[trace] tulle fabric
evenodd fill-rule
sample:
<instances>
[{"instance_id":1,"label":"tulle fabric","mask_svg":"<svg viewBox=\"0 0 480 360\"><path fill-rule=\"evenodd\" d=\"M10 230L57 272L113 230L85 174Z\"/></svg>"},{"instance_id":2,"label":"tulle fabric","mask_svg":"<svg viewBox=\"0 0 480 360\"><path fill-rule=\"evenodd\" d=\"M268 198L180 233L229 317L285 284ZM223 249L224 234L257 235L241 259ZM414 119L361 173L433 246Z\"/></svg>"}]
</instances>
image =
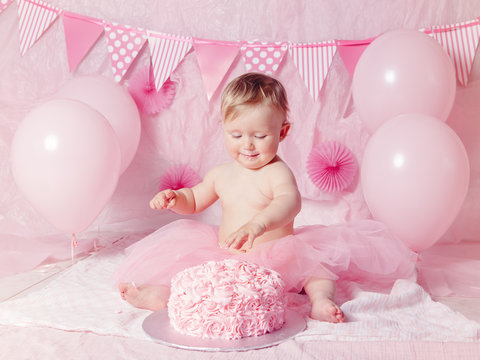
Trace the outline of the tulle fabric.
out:
<instances>
[{"instance_id":1,"label":"tulle fabric","mask_svg":"<svg viewBox=\"0 0 480 360\"><path fill-rule=\"evenodd\" d=\"M216 227L191 220L178 220L163 227L126 249L127 257L114 276L117 282L132 282L136 284L161 285L169 286L171 277L181 270L207 261L234 258L246 260L261 265L279 272L285 282L287 291L299 292L311 276L335 280L339 279L355 281L361 283L387 286L399 278L407 278L413 275L417 256L390 235L381 223L369 220L325 227L317 225L298 228L293 235L258 245L252 252L234 255L219 247Z\"/></svg>"}]
</instances>

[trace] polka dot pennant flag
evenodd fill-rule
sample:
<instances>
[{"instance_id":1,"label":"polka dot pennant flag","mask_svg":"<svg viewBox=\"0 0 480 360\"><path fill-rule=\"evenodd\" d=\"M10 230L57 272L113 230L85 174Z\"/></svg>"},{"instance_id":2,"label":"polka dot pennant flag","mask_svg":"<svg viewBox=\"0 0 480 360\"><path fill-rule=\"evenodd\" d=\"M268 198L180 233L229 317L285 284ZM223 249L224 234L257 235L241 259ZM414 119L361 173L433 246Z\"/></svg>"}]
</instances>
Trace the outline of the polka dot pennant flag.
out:
<instances>
[{"instance_id":1,"label":"polka dot pennant flag","mask_svg":"<svg viewBox=\"0 0 480 360\"><path fill-rule=\"evenodd\" d=\"M306 86L314 100L316 101L322 88L325 79L327 75L332 61L337 49L336 42L333 40L319 43L309 43L291 44L289 50L292 58L298 70L300 75L304 81Z\"/></svg>"},{"instance_id":2,"label":"polka dot pennant flag","mask_svg":"<svg viewBox=\"0 0 480 360\"><path fill-rule=\"evenodd\" d=\"M158 91L192 47L192 38L175 35L153 32L149 32L148 40L155 79L155 86Z\"/></svg>"},{"instance_id":3,"label":"polka dot pennant flag","mask_svg":"<svg viewBox=\"0 0 480 360\"><path fill-rule=\"evenodd\" d=\"M13 2L13 0L0 0L0 14L5 8L6 10L6 6L7 8L9 4Z\"/></svg>"},{"instance_id":4,"label":"polka dot pennant flag","mask_svg":"<svg viewBox=\"0 0 480 360\"><path fill-rule=\"evenodd\" d=\"M45 3L38 0L18 0L18 7L17 9L19 17L20 43L21 55L24 55L27 51L43 34L57 18L61 11L60 9Z\"/></svg>"},{"instance_id":5,"label":"polka dot pennant flag","mask_svg":"<svg viewBox=\"0 0 480 360\"><path fill-rule=\"evenodd\" d=\"M442 46L449 55L455 68L458 79L462 86L466 86L479 42L480 34L480 19L470 21L452 25L440 26L433 27L429 35L436 39Z\"/></svg>"},{"instance_id":6,"label":"polka dot pennant flag","mask_svg":"<svg viewBox=\"0 0 480 360\"><path fill-rule=\"evenodd\" d=\"M115 82L120 82L130 66L137 56L147 40L147 35L144 30L126 25L122 25L115 23L105 23L104 27L108 45L107 47L110 57Z\"/></svg>"},{"instance_id":7,"label":"polka dot pennant flag","mask_svg":"<svg viewBox=\"0 0 480 360\"><path fill-rule=\"evenodd\" d=\"M277 70L288 48L288 42L273 42L275 43L250 41L244 43L241 47L241 51L245 64L246 70L250 72L261 72L268 75L273 75Z\"/></svg>"}]
</instances>

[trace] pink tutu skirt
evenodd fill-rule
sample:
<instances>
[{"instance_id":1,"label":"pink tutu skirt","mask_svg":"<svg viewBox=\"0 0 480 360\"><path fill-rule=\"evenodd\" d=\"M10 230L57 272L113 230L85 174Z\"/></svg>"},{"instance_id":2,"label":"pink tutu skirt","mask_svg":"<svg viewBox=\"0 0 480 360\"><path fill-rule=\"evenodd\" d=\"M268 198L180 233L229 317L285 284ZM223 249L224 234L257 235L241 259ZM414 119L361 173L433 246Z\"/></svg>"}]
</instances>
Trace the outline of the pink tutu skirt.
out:
<instances>
[{"instance_id":1,"label":"pink tutu skirt","mask_svg":"<svg viewBox=\"0 0 480 360\"><path fill-rule=\"evenodd\" d=\"M192 220L178 220L159 229L126 249L127 257L114 276L117 282L133 282L138 285L170 285L171 277L183 269L212 260L222 260L228 258L242 259L274 270L280 273L288 291L299 292L310 277L317 277L335 280L340 279L369 284L373 283L385 286L391 284L397 279L411 277L415 272L416 254L412 252L402 243L390 235L384 225L372 220L366 220L331 226L307 226L296 229L294 234L258 245L250 253L233 254L219 247L217 232L219 228Z\"/></svg>"}]
</instances>

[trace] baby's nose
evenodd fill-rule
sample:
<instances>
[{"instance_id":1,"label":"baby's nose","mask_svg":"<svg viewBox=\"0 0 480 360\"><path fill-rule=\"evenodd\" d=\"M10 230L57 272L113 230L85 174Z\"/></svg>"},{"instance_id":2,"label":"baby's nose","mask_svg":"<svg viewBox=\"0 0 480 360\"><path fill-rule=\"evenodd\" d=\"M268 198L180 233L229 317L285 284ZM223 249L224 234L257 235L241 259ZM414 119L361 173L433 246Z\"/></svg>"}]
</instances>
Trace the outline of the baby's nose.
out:
<instances>
[{"instance_id":1,"label":"baby's nose","mask_svg":"<svg viewBox=\"0 0 480 360\"><path fill-rule=\"evenodd\" d=\"M246 149L252 149L254 148L253 139L250 137L246 137L245 143L244 145Z\"/></svg>"}]
</instances>

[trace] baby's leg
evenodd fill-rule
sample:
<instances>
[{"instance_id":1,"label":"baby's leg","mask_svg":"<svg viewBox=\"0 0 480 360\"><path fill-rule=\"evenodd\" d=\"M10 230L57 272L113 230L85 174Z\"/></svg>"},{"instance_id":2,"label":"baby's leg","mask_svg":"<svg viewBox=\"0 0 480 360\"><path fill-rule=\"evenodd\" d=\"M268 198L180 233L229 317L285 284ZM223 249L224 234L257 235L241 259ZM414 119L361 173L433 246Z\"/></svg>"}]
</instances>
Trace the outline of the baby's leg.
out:
<instances>
[{"instance_id":1,"label":"baby's leg","mask_svg":"<svg viewBox=\"0 0 480 360\"><path fill-rule=\"evenodd\" d=\"M118 287L122 298L135 307L155 311L166 308L170 292L169 288L166 286L150 286L148 285L136 286L132 283L120 283Z\"/></svg>"},{"instance_id":2,"label":"baby's leg","mask_svg":"<svg viewBox=\"0 0 480 360\"><path fill-rule=\"evenodd\" d=\"M312 277L307 282L304 287L305 292L309 297L312 307L310 317L317 320L337 323L344 322L344 315L341 309L334 303L335 289L335 281L331 280Z\"/></svg>"}]
</instances>

